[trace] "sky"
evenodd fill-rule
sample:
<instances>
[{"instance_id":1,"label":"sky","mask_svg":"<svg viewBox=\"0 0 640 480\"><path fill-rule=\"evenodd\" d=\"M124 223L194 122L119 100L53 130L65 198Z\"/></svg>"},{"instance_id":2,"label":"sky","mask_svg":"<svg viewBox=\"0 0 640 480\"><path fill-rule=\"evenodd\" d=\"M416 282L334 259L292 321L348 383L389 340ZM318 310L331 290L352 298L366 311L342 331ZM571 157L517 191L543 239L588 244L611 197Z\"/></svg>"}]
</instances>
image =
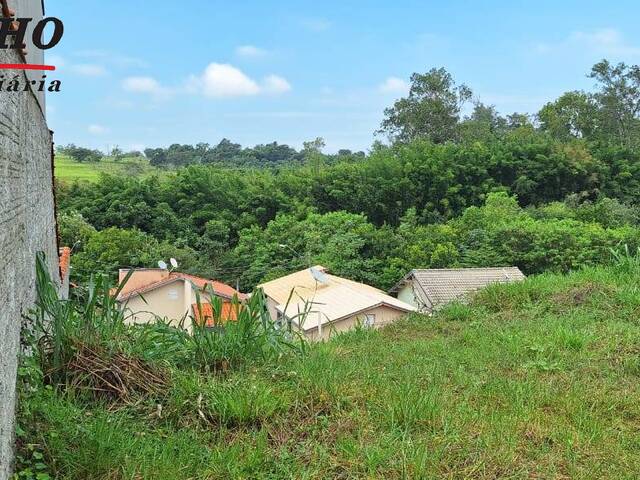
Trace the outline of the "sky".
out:
<instances>
[{"instance_id":1,"label":"sky","mask_svg":"<svg viewBox=\"0 0 640 480\"><path fill-rule=\"evenodd\" d=\"M375 134L388 106L407 93L410 74L444 66L458 82L471 87L477 100L494 105L501 113L536 112L543 104L572 89L592 89L592 81L586 77L591 66L602 58L634 64L640 64L640 4L636 1L543 0L443 1L220 1L202 0L164 1L47 0L46 15L60 17L66 29L61 43L46 53L46 61L58 68L47 76L62 80L62 92L47 95L47 116L57 144L74 144L107 150L116 145L126 150L165 146L175 143L218 143L223 137L246 146L276 141L300 148L302 142L323 136L328 154L343 148L367 151L376 138Z\"/></svg>"}]
</instances>

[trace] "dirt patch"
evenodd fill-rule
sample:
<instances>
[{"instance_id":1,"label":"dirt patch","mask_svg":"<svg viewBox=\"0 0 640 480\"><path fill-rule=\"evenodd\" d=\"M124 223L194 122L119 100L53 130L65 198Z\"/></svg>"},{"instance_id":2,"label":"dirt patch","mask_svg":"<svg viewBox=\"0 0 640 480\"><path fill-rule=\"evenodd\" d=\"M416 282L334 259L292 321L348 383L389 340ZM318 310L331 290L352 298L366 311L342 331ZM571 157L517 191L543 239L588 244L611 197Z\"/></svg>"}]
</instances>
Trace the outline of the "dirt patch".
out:
<instances>
[{"instance_id":1,"label":"dirt patch","mask_svg":"<svg viewBox=\"0 0 640 480\"><path fill-rule=\"evenodd\" d=\"M594 296L601 295L606 295L612 293L611 288L592 282L588 282L579 286L575 286L567 290L559 292L551 296L551 300L553 305L562 309L569 307L577 307L589 303Z\"/></svg>"}]
</instances>

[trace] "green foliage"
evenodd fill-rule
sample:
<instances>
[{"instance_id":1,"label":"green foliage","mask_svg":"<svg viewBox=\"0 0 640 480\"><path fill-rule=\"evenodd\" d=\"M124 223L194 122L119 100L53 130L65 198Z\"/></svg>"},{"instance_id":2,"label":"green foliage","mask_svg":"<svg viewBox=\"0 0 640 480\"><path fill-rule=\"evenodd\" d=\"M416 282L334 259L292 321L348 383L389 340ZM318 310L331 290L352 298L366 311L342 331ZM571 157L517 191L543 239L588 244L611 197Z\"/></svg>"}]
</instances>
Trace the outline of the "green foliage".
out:
<instances>
[{"instance_id":1,"label":"green foliage","mask_svg":"<svg viewBox=\"0 0 640 480\"><path fill-rule=\"evenodd\" d=\"M82 215L74 211L60 212L57 218L60 243L62 245L72 247L76 246L81 249L85 246L94 234L96 234L96 229L84 219Z\"/></svg>"},{"instance_id":2,"label":"green foliage","mask_svg":"<svg viewBox=\"0 0 640 480\"><path fill-rule=\"evenodd\" d=\"M263 281L319 262L338 274L384 287L391 286L411 268L516 264L530 274L550 270L565 271L610 260L609 249L622 242L635 249L639 217L636 206L640 200L640 154L638 138L638 67L599 62L591 73L596 83L594 93L570 92L544 107L537 116L518 113L502 116L492 106L477 102L469 118L460 118L460 109L470 92L442 68L413 76L410 94L387 111L386 130L401 140L389 146L376 142L368 155L343 150L337 155L322 154L323 139L306 142L301 152L274 143L246 149L225 139L217 145L177 145L146 152L154 164L179 167L175 172L147 177L103 175L97 185L60 183L57 190L64 243L80 241L74 261L74 276L84 279L97 270L113 274L118 267L155 266L157 258L177 257L183 270L251 288ZM503 209L490 206L494 200L503 204ZM494 195L502 193L511 197L509 201Z\"/></svg>"},{"instance_id":3,"label":"green foliage","mask_svg":"<svg viewBox=\"0 0 640 480\"><path fill-rule=\"evenodd\" d=\"M261 280L280 273L286 273L320 263L338 275L375 283L376 272L380 271L383 265L381 260L387 247L394 240L391 230L377 229L365 220L365 216L339 212L324 214L309 214L304 220L290 215L279 215L263 229L255 227L242 231L234 255L250 264L241 274L241 284L247 286L255 285Z\"/></svg>"},{"instance_id":4,"label":"green foliage","mask_svg":"<svg viewBox=\"0 0 640 480\"><path fill-rule=\"evenodd\" d=\"M640 410L637 351L639 339L637 267L586 268L568 275L545 273L515 284L491 286L466 305L455 305L430 317L415 315L380 330L350 333L325 343L310 345L306 356L288 356L235 369L222 376L187 368L174 369L164 395L113 408L46 388L21 392L21 409L19 455L29 460L18 468L31 469L41 460L51 478L79 479L144 478L379 478L544 478L609 479L627 478L640 469L637 451L637 421Z\"/></svg>"},{"instance_id":5,"label":"green foliage","mask_svg":"<svg viewBox=\"0 0 640 480\"><path fill-rule=\"evenodd\" d=\"M69 144L69 145L58 147L58 152L62 154L70 157L74 159L75 161L83 163L86 162L98 162L104 157L103 153L98 150L95 150L82 147L78 147L73 144Z\"/></svg>"},{"instance_id":6,"label":"green foliage","mask_svg":"<svg viewBox=\"0 0 640 480\"><path fill-rule=\"evenodd\" d=\"M209 291L213 313L213 327L192 318L193 334L184 337L192 356L191 361L192 365L208 372L226 370L231 367L236 367L242 363L253 360L274 359L291 352L303 352L305 347L304 338L297 332L287 331L274 323L267 309L266 297L258 288L242 306L236 297L230 306L236 321L226 321L222 314L222 300ZM201 303L199 298L197 304L201 310Z\"/></svg>"},{"instance_id":7,"label":"green foliage","mask_svg":"<svg viewBox=\"0 0 640 480\"><path fill-rule=\"evenodd\" d=\"M195 253L189 248L178 248L167 242L160 242L149 235L135 229L129 230L113 227L91 234L81 250L73 256L74 278L86 279L93 273L101 273L115 276L119 268L142 267L156 266L158 259L169 258L176 258L185 269L193 268L196 264L197 260Z\"/></svg>"},{"instance_id":8,"label":"green foliage","mask_svg":"<svg viewBox=\"0 0 640 480\"><path fill-rule=\"evenodd\" d=\"M124 335L127 312L119 306L115 300L128 277L112 295L111 286L106 277L102 275L92 276L86 288L81 288L74 291L75 298L71 300L59 300L57 286L50 277L43 253L38 253L36 260L36 279L37 297L35 306L29 318L35 328L40 366L50 384L57 385L66 385L69 381L69 366L82 344L105 349L108 356L120 347L119 343Z\"/></svg>"},{"instance_id":9,"label":"green foliage","mask_svg":"<svg viewBox=\"0 0 640 480\"><path fill-rule=\"evenodd\" d=\"M440 143L458 139L458 126L460 111L464 104L472 98L472 91L465 85L456 85L451 75L443 68L438 69L434 68L425 74L414 73L411 77L411 84L408 97L396 101L393 106L385 110L385 118L381 125L381 130L396 140L405 142L418 138L428 139L436 143Z\"/></svg>"}]
</instances>

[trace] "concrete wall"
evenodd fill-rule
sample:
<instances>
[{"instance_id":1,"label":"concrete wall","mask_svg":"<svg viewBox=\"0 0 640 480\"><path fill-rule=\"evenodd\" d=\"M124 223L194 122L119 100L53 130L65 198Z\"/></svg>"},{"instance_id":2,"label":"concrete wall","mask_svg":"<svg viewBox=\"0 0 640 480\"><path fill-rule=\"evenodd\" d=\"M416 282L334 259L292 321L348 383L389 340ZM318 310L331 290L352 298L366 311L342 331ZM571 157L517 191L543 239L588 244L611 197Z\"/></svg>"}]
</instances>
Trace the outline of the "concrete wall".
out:
<instances>
[{"instance_id":1,"label":"concrete wall","mask_svg":"<svg viewBox=\"0 0 640 480\"><path fill-rule=\"evenodd\" d=\"M398 291L397 296L398 299L415 307L420 313L429 313L433 310L431 304L425 296L421 293L422 291L420 287L414 279L411 279Z\"/></svg>"},{"instance_id":2,"label":"concrete wall","mask_svg":"<svg viewBox=\"0 0 640 480\"><path fill-rule=\"evenodd\" d=\"M322 325L322 332L319 336L317 327L305 331L305 335L308 340L313 341L326 340L339 333L347 331L354 328L359 323L364 324L365 315L373 315L376 317L372 328L380 328L394 322L403 317L407 313L387 306L383 305L378 307L372 308L352 317L347 318L340 321ZM315 319L309 318L310 326Z\"/></svg>"},{"instance_id":3,"label":"concrete wall","mask_svg":"<svg viewBox=\"0 0 640 480\"><path fill-rule=\"evenodd\" d=\"M22 313L32 306L35 295L35 256L37 251L45 251L54 278L58 279L58 265L51 164L51 137L42 112L33 93L29 92L0 92L0 257L2 261L2 271L0 277L0 480L9 478L12 461L14 432L15 385ZM0 63L22 63L21 59L13 50L0 50ZM0 74L14 74L4 70Z\"/></svg>"},{"instance_id":4,"label":"concrete wall","mask_svg":"<svg viewBox=\"0 0 640 480\"><path fill-rule=\"evenodd\" d=\"M170 320L170 325L179 326L185 317L192 314L192 304L196 302L196 293L190 281L178 280L141 294L134 296L122 303L132 313L127 322L131 324L155 323L157 317ZM192 329L191 321L187 318L182 325L190 333ZM206 302L204 295L200 302Z\"/></svg>"}]
</instances>

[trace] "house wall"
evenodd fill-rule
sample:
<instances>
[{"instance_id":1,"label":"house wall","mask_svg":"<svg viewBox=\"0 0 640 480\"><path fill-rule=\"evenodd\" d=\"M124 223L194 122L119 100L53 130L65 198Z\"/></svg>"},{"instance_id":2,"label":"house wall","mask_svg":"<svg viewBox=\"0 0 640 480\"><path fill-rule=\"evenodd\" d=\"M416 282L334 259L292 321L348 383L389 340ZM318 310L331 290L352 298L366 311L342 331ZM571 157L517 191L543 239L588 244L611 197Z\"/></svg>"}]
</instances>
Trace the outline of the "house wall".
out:
<instances>
[{"instance_id":1,"label":"house wall","mask_svg":"<svg viewBox=\"0 0 640 480\"><path fill-rule=\"evenodd\" d=\"M397 296L398 299L414 307L418 308L418 303L412 284L408 283L398 291Z\"/></svg>"},{"instance_id":2,"label":"house wall","mask_svg":"<svg viewBox=\"0 0 640 480\"><path fill-rule=\"evenodd\" d=\"M403 317L407 313L384 305L361 312L357 315L329 324L322 325L322 330L321 335L318 335L318 327L305 331L305 335L309 341L313 341L326 340L339 333L355 328L358 322L363 323L366 314L373 314L376 316L374 326L374 328L380 328L394 322ZM312 324L314 319L309 318L308 325Z\"/></svg>"},{"instance_id":3,"label":"house wall","mask_svg":"<svg viewBox=\"0 0 640 480\"><path fill-rule=\"evenodd\" d=\"M0 251L3 259L0 291L0 480L8 480L12 465L14 441L14 419L16 395L16 378L22 315L32 306L35 299L35 256L38 251L44 251L53 279L59 280L52 174L52 139L43 114L33 93L29 92L0 92ZM12 49L0 50L0 63L21 63L22 59Z\"/></svg>"},{"instance_id":4,"label":"house wall","mask_svg":"<svg viewBox=\"0 0 640 480\"><path fill-rule=\"evenodd\" d=\"M152 323L156 321L156 316L170 320L170 325L179 326L181 321L184 317L192 314L191 310L191 306L196 300L196 296L191 283L183 281L176 281L153 290L131 298L124 303L132 313L127 322L129 324L137 324ZM184 326L190 333L192 327L189 318L184 322Z\"/></svg>"},{"instance_id":5,"label":"house wall","mask_svg":"<svg viewBox=\"0 0 640 480\"><path fill-rule=\"evenodd\" d=\"M427 299L423 298L420 292L420 287L416 285L415 280L408 282L398 291L397 296L398 299L413 306L421 313L430 313L432 310L431 304Z\"/></svg>"},{"instance_id":6,"label":"house wall","mask_svg":"<svg viewBox=\"0 0 640 480\"><path fill-rule=\"evenodd\" d=\"M276 307L278 304L275 300L270 297L266 296L267 304L267 308L270 316L273 321L277 321L277 311Z\"/></svg>"}]
</instances>

